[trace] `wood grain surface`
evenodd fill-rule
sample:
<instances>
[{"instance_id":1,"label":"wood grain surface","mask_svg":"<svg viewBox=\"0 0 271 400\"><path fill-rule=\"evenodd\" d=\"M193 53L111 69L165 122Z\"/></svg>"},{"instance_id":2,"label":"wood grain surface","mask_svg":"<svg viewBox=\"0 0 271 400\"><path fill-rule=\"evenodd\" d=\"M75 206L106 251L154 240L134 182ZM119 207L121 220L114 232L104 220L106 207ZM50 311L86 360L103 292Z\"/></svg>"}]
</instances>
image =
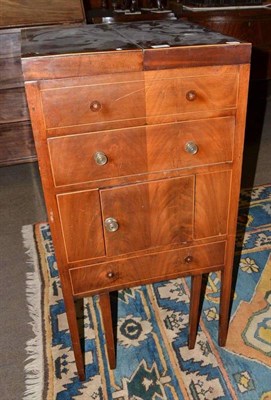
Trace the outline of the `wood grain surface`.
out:
<instances>
[{"instance_id":1,"label":"wood grain surface","mask_svg":"<svg viewBox=\"0 0 271 400\"><path fill-rule=\"evenodd\" d=\"M24 37L25 56L23 63L26 80L38 80L26 83L27 93L48 212L65 299L79 375L82 380L84 373L73 302L74 298L96 294L100 294L111 366L115 367L115 359L108 293L115 290L189 275L193 276L189 336L189 346L194 347L199 313L199 292L202 274L222 270L222 280L219 344L225 345L231 296L231 282L244 134L249 67L250 44L234 44L234 40L183 22L155 22L139 24L129 24L100 27L96 33L97 40L90 44L88 35L95 27L72 30L50 29L47 33L35 29ZM107 164L96 165L93 156L97 150L107 155ZM108 217L117 219L118 229L111 233L105 222ZM120 38L128 43L126 50L115 50L115 45ZM186 151L187 141L198 145L195 155ZM39 35L44 38L41 53L37 54ZM79 49L68 41L75 32L75 43L82 43ZM162 45L167 38L169 47L154 49L153 44ZM114 32L114 41L108 42L110 32Z\"/></svg>"},{"instance_id":2,"label":"wood grain surface","mask_svg":"<svg viewBox=\"0 0 271 400\"><path fill-rule=\"evenodd\" d=\"M223 268L225 247L225 242L219 242L213 244L183 248L167 252L156 253L140 257L136 257L114 262L107 263L102 265L90 265L85 267L72 269L69 271L73 289L73 295L82 296L108 290L113 290L170 279L176 278L180 276L191 275L202 272L206 272ZM192 261L187 264L186 260L188 256L192 257Z\"/></svg>"},{"instance_id":3,"label":"wood grain surface","mask_svg":"<svg viewBox=\"0 0 271 400\"><path fill-rule=\"evenodd\" d=\"M29 121L29 116L24 87L15 88L4 90L0 90L0 107L1 111L0 118L0 124L4 123L24 121Z\"/></svg>"},{"instance_id":4,"label":"wood grain surface","mask_svg":"<svg viewBox=\"0 0 271 400\"><path fill-rule=\"evenodd\" d=\"M29 121L25 121L17 123L0 124L0 165L14 164L32 161L36 161L36 152L32 133L31 124Z\"/></svg>"},{"instance_id":5,"label":"wood grain surface","mask_svg":"<svg viewBox=\"0 0 271 400\"><path fill-rule=\"evenodd\" d=\"M141 71L143 64L143 57L141 51L137 50L125 51L102 53L94 53L90 54L84 53L77 55L70 54L59 57L51 57L49 56L45 58L39 57L34 57L24 58L22 61L22 66L26 80L45 79L56 79L74 77L93 76L113 73Z\"/></svg>"},{"instance_id":6,"label":"wood grain surface","mask_svg":"<svg viewBox=\"0 0 271 400\"><path fill-rule=\"evenodd\" d=\"M3 30L0 34L0 89L6 89L18 87L22 87L24 85L24 81L22 73L21 62L21 40L20 29L13 31Z\"/></svg>"},{"instance_id":7,"label":"wood grain surface","mask_svg":"<svg viewBox=\"0 0 271 400\"><path fill-rule=\"evenodd\" d=\"M84 14L81 0L71 0L67 1L61 0L53 0L49 1L43 0L38 0L35 2L28 0L21 1L17 0L6 0L1 4L0 26L3 27L24 26L39 25L44 25L68 22L84 22Z\"/></svg>"},{"instance_id":8,"label":"wood grain surface","mask_svg":"<svg viewBox=\"0 0 271 400\"><path fill-rule=\"evenodd\" d=\"M53 138L48 139L48 144L55 185L62 186L117 177L167 170L232 161L235 121L234 117L221 118L151 126L84 134ZM94 159L95 152L103 151L109 161L104 165L97 165ZM191 141L197 145L199 150L195 155L185 152L185 144Z\"/></svg>"},{"instance_id":9,"label":"wood grain surface","mask_svg":"<svg viewBox=\"0 0 271 400\"><path fill-rule=\"evenodd\" d=\"M197 175L196 178L195 224L194 236L197 239L205 237L209 237L223 234L227 232L227 228L229 208L230 189L231 181L231 171L225 171L223 172L216 172L208 174Z\"/></svg>"},{"instance_id":10,"label":"wood grain surface","mask_svg":"<svg viewBox=\"0 0 271 400\"><path fill-rule=\"evenodd\" d=\"M198 76L182 77L182 70L179 70L179 75L172 76L169 71L160 71L156 74L152 73L145 75L146 83L146 112L148 117L160 115L167 115L176 114L184 112L192 112L228 108L236 106L238 78L237 74L233 71L228 73L223 74L223 68L220 73L212 75L208 69L202 70L202 75ZM187 98L187 94L192 91L195 93L195 99L190 102Z\"/></svg>"},{"instance_id":11,"label":"wood grain surface","mask_svg":"<svg viewBox=\"0 0 271 400\"><path fill-rule=\"evenodd\" d=\"M110 189L101 190L101 199L103 220L110 217L114 217L119 222L119 229L115 232L110 232L104 231L106 251L107 255L115 255L165 245L169 243L181 243L192 239L193 198L194 182L193 176L188 177L176 178L145 183Z\"/></svg>"},{"instance_id":12,"label":"wood grain surface","mask_svg":"<svg viewBox=\"0 0 271 400\"><path fill-rule=\"evenodd\" d=\"M57 197L59 211L68 261L81 260L102 256L105 254L100 211L99 196L98 191L92 190L94 191L89 191L59 195Z\"/></svg>"},{"instance_id":13,"label":"wood grain surface","mask_svg":"<svg viewBox=\"0 0 271 400\"><path fill-rule=\"evenodd\" d=\"M139 118L145 115L144 88L144 81L142 80L125 82L116 84L112 78L112 83L104 85L99 85L77 86L74 80L74 86L58 89L50 89L42 91L42 97L44 113L47 128L50 128L91 123L97 123L105 121L120 120ZM99 105L100 109L93 111L91 106L95 102Z\"/></svg>"}]
</instances>

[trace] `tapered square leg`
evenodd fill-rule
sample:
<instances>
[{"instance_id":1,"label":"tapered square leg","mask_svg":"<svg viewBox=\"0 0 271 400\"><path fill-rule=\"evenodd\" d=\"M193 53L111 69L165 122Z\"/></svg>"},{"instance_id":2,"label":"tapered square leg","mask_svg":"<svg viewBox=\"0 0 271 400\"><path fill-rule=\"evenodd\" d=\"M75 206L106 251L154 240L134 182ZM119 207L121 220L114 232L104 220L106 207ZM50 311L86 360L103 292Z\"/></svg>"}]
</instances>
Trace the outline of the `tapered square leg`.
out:
<instances>
[{"instance_id":1,"label":"tapered square leg","mask_svg":"<svg viewBox=\"0 0 271 400\"><path fill-rule=\"evenodd\" d=\"M100 295L100 306L102 315L105 334L106 344L109 362L110 369L115 369L116 365L115 344L114 333L113 329L112 316L111 308L110 295L109 293L105 293Z\"/></svg>"},{"instance_id":2,"label":"tapered square leg","mask_svg":"<svg viewBox=\"0 0 271 400\"><path fill-rule=\"evenodd\" d=\"M79 332L77 319L76 310L73 297L71 296L65 296L64 298L65 302L66 312L72 343L75 359L78 375L80 380L83 381L85 380L85 376L84 359L80 341L80 337Z\"/></svg>"},{"instance_id":3,"label":"tapered square leg","mask_svg":"<svg viewBox=\"0 0 271 400\"><path fill-rule=\"evenodd\" d=\"M218 342L221 347L225 346L226 342L229 324L229 318L230 306L232 298L232 293L231 289L232 283L232 272L229 268L229 270L225 270L221 272L221 284L220 307L219 330Z\"/></svg>"},{"instance_id":4,"label":"tapered square leg","mask_svg":"<svg viewBox=\"0 0 271 400\"><path fill-rule=\"evenodd\" d=\"M195 346L196 337L197 333L199 319L200 307L201 294L202 284L202 275L191 276L191 289L190 306L189 321L188 348L192 350Z\"/></svg>"}]
</instances>

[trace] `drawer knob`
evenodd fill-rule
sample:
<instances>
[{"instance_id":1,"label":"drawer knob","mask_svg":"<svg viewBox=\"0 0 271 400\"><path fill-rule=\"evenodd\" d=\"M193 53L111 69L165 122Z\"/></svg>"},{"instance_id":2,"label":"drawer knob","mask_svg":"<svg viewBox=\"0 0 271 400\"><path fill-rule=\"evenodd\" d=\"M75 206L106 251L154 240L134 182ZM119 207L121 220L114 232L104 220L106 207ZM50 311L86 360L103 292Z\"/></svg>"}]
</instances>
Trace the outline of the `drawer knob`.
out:
<instances>
[{"instance_id":1,"label":"drawer knob","mask_svg":"<svg viewBox=\"0 0 271 400\"><path fill-rule=\"evenodd\" d=\"M198 148L197 144L193 143L195 142L190 141L185 144L185 151L188 153L193 155L197 153L199 149Z\"/></svg>"},{"instance_id":2,"label":"drawer knob","mask_svg":"<svg viewBox=\"0 0 271 400\"><path fill-rule=\"evenodd\" d=\"M191 90L187 92L186 95L186 99L189 101L193 101L197 98L197 94L196 91L192 90Z\"/></svg>"},{"instance_id":3,"label":"drawer knob","mask_svg":"<svg viewBox=\"0 0 271 400\"><path fill-rule=\"evenodd\" d=\"M107 273L107 277L110 279L114 278L115 275L114 272L110 271Z\"/></svg>"},{"instance_id":4,"label":"drawer knob","mask_svg":"<svg viewBox=\"0 0 271 400\"><path fill-rule=\"evenodd\" d=\"M105 153L99 151L94 154L94 159L97 165L103 165L107 164L108 160L108 159Z\"/></svg>"},{"instance_id":5,"label":"drawer knob","mask_svg":"<svg viewBox=\"0 0 271 400\"><path fill-rule=\"evenodd\" d=\"M190 255L188 256L184 259L185 263L191 263L193 260L193 256Z\"/></svg>"},{"instance_id":6,"label":"drawer knob","mask_svg":"<svg viewBox=\"0 0 271 400\"><path fill-rule=\"evenodd\" d=\"M108 232L114 232L118 230L119 226L119 225L116 219L111 217L110 217L106 219L104 223L105 227Z\"/></svg>"},{"instance_id":7,"label":"drawer knob","mask_svg":"<svg viewBox=\"0 0 271 400\"><path fill-rule=\"evenodd\" d=\"M100 102L95 100L96 101L93 101L90 105L90 107L91 111L96 112L98 112L102 107L101 103Z\"/></svg>"}]
</instances>

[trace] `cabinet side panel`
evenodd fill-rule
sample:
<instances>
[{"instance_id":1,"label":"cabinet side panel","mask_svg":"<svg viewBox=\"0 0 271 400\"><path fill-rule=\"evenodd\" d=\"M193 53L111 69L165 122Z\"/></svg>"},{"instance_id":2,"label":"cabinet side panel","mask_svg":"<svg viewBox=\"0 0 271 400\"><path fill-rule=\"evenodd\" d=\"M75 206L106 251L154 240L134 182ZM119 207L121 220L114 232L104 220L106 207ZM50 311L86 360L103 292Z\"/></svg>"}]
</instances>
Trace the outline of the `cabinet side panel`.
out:
<instances>
[{"instance_id":1,"label":"cabinet side panel","mask_svg":"<svg viewBox=\"0 0 271 400\"><path fill-rule=\"evenodd\" d=\"M92 191L88 191L72 193L57 196L59 210L61 223L68 260L73 261L87 259L104 255L104 248L102 227L100 213L100 206L98 189Z\"/></svg>"},{"instance_id":2,"label":"cabinet side panel","mask_svg":"<svg viewBox=\"0 0 271 400\"><path fill-rule=\"evenodd\" d=\"M231 177L231 171L223 171L207 174L197 175L196 180L195 212L195 223L194 238L197 239L225 234L227 231L227 227L229 196Z\"/></svg>"}]
</instances>

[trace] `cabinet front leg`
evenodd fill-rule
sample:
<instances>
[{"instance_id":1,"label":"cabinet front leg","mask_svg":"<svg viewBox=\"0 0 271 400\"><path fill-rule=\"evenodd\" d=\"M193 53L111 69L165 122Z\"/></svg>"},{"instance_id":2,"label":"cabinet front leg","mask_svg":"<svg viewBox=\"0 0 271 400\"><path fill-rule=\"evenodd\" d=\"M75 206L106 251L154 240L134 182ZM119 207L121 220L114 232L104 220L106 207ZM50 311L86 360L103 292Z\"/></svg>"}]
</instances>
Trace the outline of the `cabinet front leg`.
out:
<instances>
[{"instance_id":1,"label":"cabinet front leg","mask_svg":"<svg viewBox=\"0 0 271 400\"><path fill-rule=\"evenodd\" d=\"M115 346L115 342L113 329L112 316L111 308L110 295L109 293L102 293L104 294L100 294L100 306L102 315L105 334L106 343L107 351L109 362L110 369L115 369L116 365Z\"/></svg>"},{"instance_id":2,"label":"cabinet front leg","mask_svg":"<svg viewBox=\"0 0 271 400\"><path fill-rule=\"evenodd\" d=\"M80 338L78 326L76 310L74 300L72 296L66 295L63 293L67 317L71 338L75 359L78 374L80 381L84 381L85 379L84 359L80 341Z\"/></svg>"},{"instance_id":3,"label":"cabinet front leg","mask_svg":"<svg viewBox=\"0 0 271 400\"><path fill-rule=\"evenodd\" d=\"M65 307L71 338L75 359L75 361L79 378L81 381L85 380L85 376L84 359L82 350L81 345L77 319L77 314L69 277L67 271L63 272L59 271L60 273L61 283Z\"/></svg>"},{"instance_id":4,"label":"cabinet front leg","mask_svg":"<svg viewBox=\"0 0 271 400\"><path fill-rule=\"evenodd\" d=\"M195 346L196 337L197 333L199 319L200 305L201 296L202 282L202 275L191 276L191 291L190 302L189 323L188 346L189 349L193 349Z\"/></svg>"},{"instance_id":5,"label":"cabinet front leg","mask_svg":"<svg viewBox=\"0 0 271 400\"><path fill-rule=\"evenodd\" d=\"M232 278L232 270L225 270L221 272L221 284L220 307L219 328L219 332L218 341L219 345L223 347L226 343L227 336L229 324L229 315L231 302L232 298L231 294Z\"/></svg>"}]
</instances>

